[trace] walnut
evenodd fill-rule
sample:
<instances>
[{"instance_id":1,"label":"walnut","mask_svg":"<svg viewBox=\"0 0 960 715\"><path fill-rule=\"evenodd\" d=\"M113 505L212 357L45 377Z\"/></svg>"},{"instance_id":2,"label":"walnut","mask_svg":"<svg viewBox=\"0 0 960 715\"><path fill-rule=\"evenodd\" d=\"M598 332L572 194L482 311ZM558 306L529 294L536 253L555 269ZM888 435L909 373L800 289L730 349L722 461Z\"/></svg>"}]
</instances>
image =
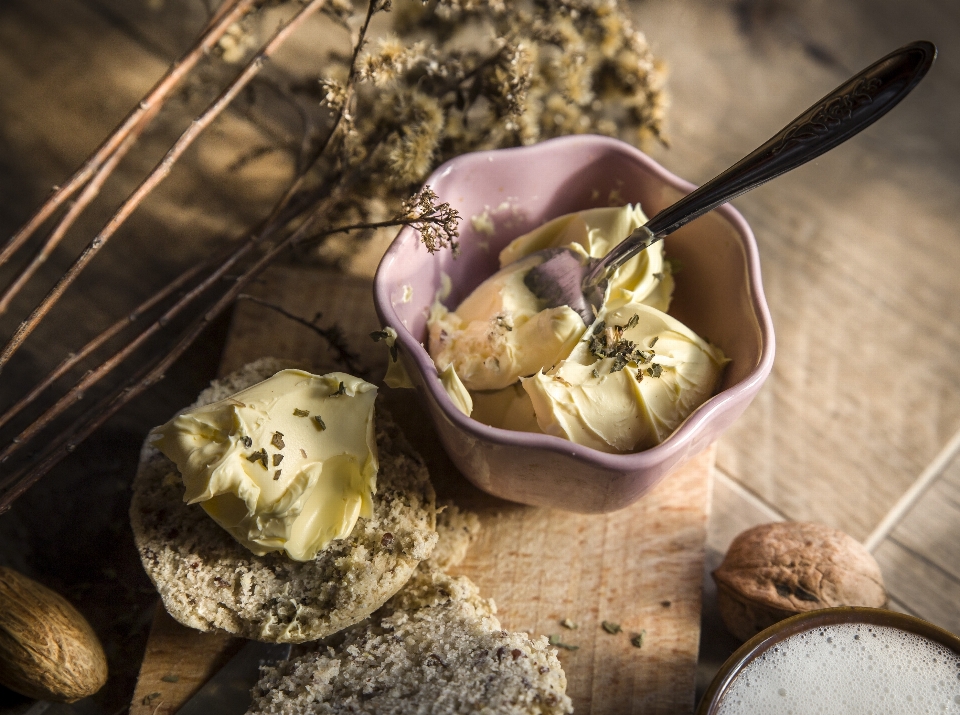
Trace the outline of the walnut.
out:
<instances>
[{"instance_id":1,"label":"walnut","mask_svg":"<svg viewBox=\"0 0 960 715\"><path fill-rule=\"evenodd\" d=\"M837 606L885 607L887 598L880 570L875 558L857 541L841 531L816 523L786 522L761 525L739 534L731 545L721 565L713 574L718 590L718 603L721 615L728 630L744 641L778 621L801 612Z\"/></svg>"},{"instance_id":2,"label":"walnut","mask_svg":"<svg viewBox=\"0 0 960 715\"><path fill-rule=\"evenodd\" d=\"M0 684L32 698L69 702L91 695L100 689L107 680L107 660L98 638L84 617L60 595L11 569L0 566Z\"/></svg>"}]
</instances>

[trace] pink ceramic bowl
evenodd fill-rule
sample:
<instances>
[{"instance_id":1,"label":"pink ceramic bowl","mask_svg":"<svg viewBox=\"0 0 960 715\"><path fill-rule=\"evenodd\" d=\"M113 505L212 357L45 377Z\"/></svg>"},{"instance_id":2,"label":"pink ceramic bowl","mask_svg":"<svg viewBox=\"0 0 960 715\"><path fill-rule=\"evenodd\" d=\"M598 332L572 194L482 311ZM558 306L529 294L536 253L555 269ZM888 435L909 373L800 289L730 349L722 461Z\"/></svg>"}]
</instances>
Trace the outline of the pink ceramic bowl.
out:
<instances>
[{"instance_id":1,"label":"pink ceramic bowl","mask_svg":"<svg viewBox=\"0 0 960 715\"><path fill-rule=\"evenodd\" d=\"M404 228L385 254L374 280L374 300L382 323L397 330L400 357L429 412L446 451L466 477L484 491L512 501L585 513L610 512L631 504L675 468L711 444L747 407L771 370L774 353L773 328L763 294L756 243L748 224L736 210L727 205L693 222L666 239L666 255L682 261L670 313L721 348L730 360L719 392L691 414L667 440L645 451L620 455L603 453L553 436L517 432L491 427L464 416L447 396L426 348L428 312L444 273L451 277L453 289L445 304L453 308L498 267L498 253L509 241L562 214L594 207L638 201L650 217L694 188L630 145L605 137L582 135L554 139L534 146L476 153L459 157L441 166L426 182L461 214L461 255L455 259L449 250L430 256L412 228ZM476 219L486 214L495 228L489 236L489 222Z\"/></svg>"}]
</instances>

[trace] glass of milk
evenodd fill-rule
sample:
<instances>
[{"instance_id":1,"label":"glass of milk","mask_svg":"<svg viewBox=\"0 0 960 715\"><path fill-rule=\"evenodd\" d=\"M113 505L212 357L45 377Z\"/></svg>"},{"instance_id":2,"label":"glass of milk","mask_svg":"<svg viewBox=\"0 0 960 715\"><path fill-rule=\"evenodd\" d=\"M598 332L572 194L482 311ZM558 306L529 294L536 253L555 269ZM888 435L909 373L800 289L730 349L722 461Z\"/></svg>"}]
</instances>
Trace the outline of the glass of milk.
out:
<instances>
[{"instance_id":1,"label":"glass of milk","mask_svg":"<svg viewBox=\"0 0 960 715\"><path fill-rule=\"evenodd\" d=\"M960 638L923 620L897 612L866 608L834 608L807 612L779 622L748 641L727 660L704 695L697 715L840 715L922 714L939 713L960 715Z\"/></svg>"}]
</instances>

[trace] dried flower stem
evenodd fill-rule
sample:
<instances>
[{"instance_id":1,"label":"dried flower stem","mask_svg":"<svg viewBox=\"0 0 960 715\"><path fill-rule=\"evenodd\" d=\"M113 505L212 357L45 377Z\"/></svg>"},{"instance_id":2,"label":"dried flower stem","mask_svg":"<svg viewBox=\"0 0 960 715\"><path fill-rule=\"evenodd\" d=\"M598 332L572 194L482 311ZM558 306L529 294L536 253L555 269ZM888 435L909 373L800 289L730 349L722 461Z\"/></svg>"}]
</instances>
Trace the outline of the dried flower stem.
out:
<instances>
[{"instance_id":1,"label":"dried flower stem","mask_svg":"<svg viewBox=\"0 0 960 715\"><path fill-rule=\"evenodd\" d=\"M301 191L306 180L309 172L327 149L336 134L352 95L357 73L357 61L368 31L371 21L377 10L379 0L369 0L365 19L358 32L358 38L353 51L348 78L346 85L347 99L337 112L332 124L323 141L316 150L313 156L304 162L293 182L268 219L268 225L274 223L283 223L280 218L292 199ZM312 194L317 195L315 190Z\"/></svg>"},{"instance_id":2,"label":"dried flower stem","mask_svg":"<svg viewBox=\"0 0 960 715\"><path fill-rule=\"evenodd\" d=\"M324 339L330 348L334 350L348 372L362 376L366 371L358 362L359 356L348 348L344 341L340 329L336 324L326 329L315 324L321 316L320 312L310 321L288 311L281 306L249 294L242 293L237 296L237 300L246 300L266 308L283 316L290 320L298 323L311 330Z\"/></svg>"},{"instance_id":3,"label":"dried flower stem","mask_svg":"<svg viewBox=\"0 0 960 715\"><path fill-rule=\"evenodd\" d=\"M0 266L4 263L83 185L90 182L71 207L54 228L44 245L32 261L11 284L0 298L0 314L6 311L12 299L58 244L79 215L96 196L103 183L134 144L162 107L172 92L202 59L209 53L230 27L250 11L257 0L225 0L209 23L203 34L191 48L179 59L144 97L137 106L75 174L52 194L29 220L7 243L0 252Z\"/></svg>"},{"instance_id":4,"label":"dried flower stem","mask_svg":"<svg viewBox=\"0 0 960 715\"><path fill-rule=\"evenodd\" d=\"M95 337L78 351L70 354L50 373L42 380L24 397L0 415L0 429L36 399L57 380L107 342L139 319L145 313L195 278L203 271L210 268L214 261L208 261L196 265L183 273L141 304L135 309Z\"/></svg>"},{"instance_id":5,"label":"dried flower stem","mask_svg":"<svg viewBox=\"0 0 960 715\"><path fill-rule=\"evenodd\" d=\"M107 224L91 242L26 320L22 322L0 354L0 371L7 362L87 265L156 186L169 174L177 160L193 142L222 112L245 86L259 73L265 62L293 33L303 22L325 5L326 0L310 0L296 15L283 25L203 114L196 118L154 169L121 206Z\"/></svg>"}]
</instances>

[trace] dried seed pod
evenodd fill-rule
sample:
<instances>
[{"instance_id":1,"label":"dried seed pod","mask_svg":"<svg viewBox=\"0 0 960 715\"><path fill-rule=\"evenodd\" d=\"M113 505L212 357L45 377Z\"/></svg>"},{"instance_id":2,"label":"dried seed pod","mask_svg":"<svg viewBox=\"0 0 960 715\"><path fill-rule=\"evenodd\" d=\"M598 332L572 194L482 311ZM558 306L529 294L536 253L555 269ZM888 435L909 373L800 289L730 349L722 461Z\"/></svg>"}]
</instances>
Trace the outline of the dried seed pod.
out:
<instances>
[{"instance_id":1,"label":"dried seed pod","mask_svg":"<svg viewBox=\"0 0 960 715\"><path fill-rule=\"evenodd\" d=\"M97 692L107 680L107 661L100 641L85 618L59 594L9 568L0 567L0 684L29 697L66 702L72 702Z\"/></svg>"},{"instance_id":2,"label":"dried seed pod","mask_svg":"<svg viewBox=\"0 0 960 715\"><path fill-rule=\"evenodd\" d=\"M718 603L721 615L728 630L744 641L778 621L801 612L837 606L884 607L887 598L879 566L871 554L857 541L843 532L820 524L795 522L762 524L738 535L731 545L721 565L713 574L718 590Z\"/></svg>"}]
</instances>

